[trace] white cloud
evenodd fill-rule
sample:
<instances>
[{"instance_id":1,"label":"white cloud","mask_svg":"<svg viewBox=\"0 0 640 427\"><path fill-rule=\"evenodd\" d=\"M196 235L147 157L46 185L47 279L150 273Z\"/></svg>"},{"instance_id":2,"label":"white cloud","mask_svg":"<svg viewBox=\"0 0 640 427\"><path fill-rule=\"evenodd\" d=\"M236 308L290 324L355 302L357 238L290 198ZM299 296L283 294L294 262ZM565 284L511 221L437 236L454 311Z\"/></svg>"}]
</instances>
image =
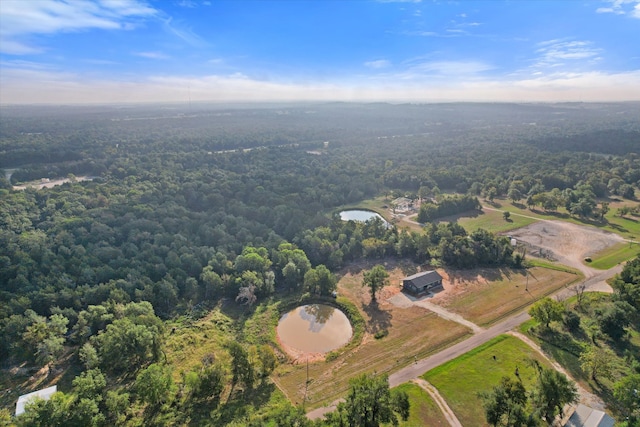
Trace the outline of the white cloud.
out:
<instances>
[{"instance_id":1,"label":"white cloud","mask_svg":"<svg viewBox=\"0 0 640 427\"><path fill-rule=\"evenodd\" d=\"M176 3L178 6L188 8L195 8L199 5L197 3L191 0L181 0Z\"/></svg>"},{"instance_id":2,"label":"white cloud","mask_svg":"<svg viewBox=\"0 0 640 427\"><path fill-rule=\"evenodd\" d=\"M624 11L613 9L615 8L606 7L602 7L597 9L596 8L596 13L607 13L624 14Z\"/></svg>"},{"instance_id":3,"label":"white cloud","mask_svg":"<svg viewBox=\"0 0 640 427\"><path fill-rule=\"evenodd\" d=\"M475 76L494 68L492 65L479 61L427 61L425 62L415 62L410 64L407 71L402 77L406 79L413 79L423 77L443 76L444 77L467 76Z\"/></svg>"},{"instance_id":4,"label":"white cloud","mask_svg":"<svg viewBox=\"0 0 640 427\"><path fill-rule=\"evenodd\" d=\"M367 68L378 69L387 68L391 66L391 63L387 60L375 60L373 61L366 62L365 61L364 66L369 67Z\"/></svg>"},{"instance_id":5,"label":"white cloud","mask_svg":"<svg viewBox=\"0 0 640 427\"><path fill-rule=\"evenodd\" d=\"M640 0L607 0L605 1L611 5L608 7L601 7L595 10L598 13L612 13L621 15L628 14L635 18L640 18Z\"/></svg>"},{"instance_id":6,"label":"white cloud","mask_svg":"<svg viewBox=\"0 0 640 427\"><path fill-rule=\"evenodd\" d=\"M184 28L174 21L170 16L168 19L163 20L163 24L165 31L179 38L186 43L192 46L197 47L203 47L207 45L205 41L197 35L189 28Z\"/></svg>"},{"instance_id":7,"label":"white cloud","mask_svg":"<svg viewBox=\"0 0 640 427\"><path fill-rule=\"evenodd\" d=\"M92 2L84 0L74 0L70 1L54 0L25 1L21 0L2 0L2 24L0 28L0 52L16 55L38 53L42 48L30 45L21 38L36 34L51 34L61 32L72 32L93 29L111 30L132 28L135 19L157 15L156 10L149 6L136 0L102 0L98 2Z\"/></svg>"},{"instance_id":8,"label":"white cloud","mask_svg":"<svg viewBox=\"0 0 640 427\"><path fill-rule=\"evenodd\" d=\"M554 39L538 43L538 47L535 52L537 56L534 60L533 68L542 69L546 69L564 66L575 67L591 62L601 54L602 49L597 48L589 41L581 41L561 39Z\"/></svg>"},{"instance_id":9,"label":"white cloud","mask_svg":"<svg viewBox=\"0 0 640 427\"><path fill-rule=\"evenodd\" d=\"M160 59L162 60L171 58L169 56L163 53L159 52L134 52L133 54L137 56L149 59Z\"/></svg>"}]
</instances>

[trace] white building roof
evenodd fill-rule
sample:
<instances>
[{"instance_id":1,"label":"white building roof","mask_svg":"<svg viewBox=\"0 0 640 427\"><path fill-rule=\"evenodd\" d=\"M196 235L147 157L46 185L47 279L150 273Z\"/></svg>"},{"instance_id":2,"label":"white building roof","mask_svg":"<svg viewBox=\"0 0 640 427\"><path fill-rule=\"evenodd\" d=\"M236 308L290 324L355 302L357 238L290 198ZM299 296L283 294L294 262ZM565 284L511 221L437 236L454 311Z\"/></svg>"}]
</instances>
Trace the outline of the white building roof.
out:
<instances>
[{"instance_id":1,"label":"white building roof","mask_svg":"<svg viewBox=\"0 0 640 427\"><path fill-rule=\"evenodd\" d=\"M609 415L602 411L591 408L581 404L580 403L565 425L565 427L613 427L615 422Z\"/></svg>"},{"instance_id":2,"label":"white building roof","mask_svg":"<svg viewBox=\"0 0 640 427\"><path fill-rule=\"evenodd\" d=\"M51 396L57 391L57 386L55 385L50 387L32 392L24 395L20 396L16 404L16 410L15 415L17 416L25 412L25 406L31 401L37 398L45 400L49 400Z\"/></svg>"}]
</instances>

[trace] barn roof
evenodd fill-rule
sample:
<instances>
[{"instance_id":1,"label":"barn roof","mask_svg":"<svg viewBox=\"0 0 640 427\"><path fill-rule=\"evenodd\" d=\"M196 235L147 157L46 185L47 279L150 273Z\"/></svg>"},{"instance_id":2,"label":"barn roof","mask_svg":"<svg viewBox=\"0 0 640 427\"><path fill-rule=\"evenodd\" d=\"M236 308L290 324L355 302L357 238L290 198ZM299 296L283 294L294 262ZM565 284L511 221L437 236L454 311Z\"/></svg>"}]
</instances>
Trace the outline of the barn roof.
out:
<instances>
[{"instance_id":1,"label":"barn roof","mask_svg":"<svg viewBox=\"0 0 640 427\"><path fill-rule=\"evenodd\" d=\"M51 396L57 391L57 386L55 385L50 387L32 392L24 395L20 396L16 404L16 410L15 415L17 416L25 412L25 406L34 399L39 398L45 400L49 400Z\"/></svg>"},{"instance_id":2,"label":"barn roof","mask_svg":"<svg viewBox=\"0 0 640 427\"><path fill-rule=\"evenodd\" d=\"M408 281L412 282L417 287L423 286L442 280L442 278L436 271L430 270L432 271L427 271L418 273L404 278L402 282Z\"/></svg>"},{"instance_id":3,"label":"barn roof","mask_svg":"<svg viewBox=\"0 0 640 427\"><path fill-rule=\"evenodd\" d=\"M580 403L565 425L565 427L614 427L614 420L603 411L597 410L581 404Z\"/></svg>"}]
</instances>

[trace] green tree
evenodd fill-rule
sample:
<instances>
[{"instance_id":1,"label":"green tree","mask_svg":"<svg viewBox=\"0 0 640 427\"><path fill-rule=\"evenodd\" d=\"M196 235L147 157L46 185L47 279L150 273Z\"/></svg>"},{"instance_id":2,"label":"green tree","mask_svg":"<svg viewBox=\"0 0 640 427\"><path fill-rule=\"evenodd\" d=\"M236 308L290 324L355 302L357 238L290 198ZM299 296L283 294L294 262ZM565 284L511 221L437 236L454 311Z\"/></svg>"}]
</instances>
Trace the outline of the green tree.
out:
<instances>
[{"instance_id":1,"label":"green tree","mask_svg":"<svg viewBox=\"0 0 640 427\"><path fill-rule=\"evenodd\" d=\"M338 413L335 417L346 421L346 425L352 427L377 427L384 423L391 423L398 426L398 415L406 422L409 414L409 402L406 393L389 389L388 377L384 375L374 375L364 374L350 380L350 389L346 401L338 404Z\"/></svg>"},{"instance_id":2,"label":"green tree","mask_svg":"<svg viewBox=\"0 0 640 427\"><path fill-rule=\"evenodd\" d=\"M526 405L528 399L526 390L522 382L513 380L508 377L503 377L498 385L493 388L490 392L485 392L480 394L483 404L486 419L489 424L493 426L504 426L513 427L528 426L530 417L525 411Z\"/></svg>"},{"instance_id":3,"label":"green tree","mask_svg":"<svg viewBox=\"0 0 640 427\"><path fill-rule=\"evenodd\" d=\"M503 214L503 218L505 221L509 220L509 219L511 215L512 214L508 211L504 211Z\"/></svg>"},{"instance_id":4,"label":"green tree","mask_svg":"<svg viewBox=\"0 0 640 427\"><path fill-rule=\"evenodd\" d=\"M565 310L564 305L560 302L547 297L545 297L537 302L530 308L529 313L534 319L540 323L544 324L545 328L549 328L550 321L562 321L562 316Z\"/></svg>"},{"instance_id":5,"label":"green tree","mask_svg":"<svg viewBox=\"0 0 640 427\"><path fill-rule=\"evenodd\" d=\"M634 374L623 377L614 384L614 389L613 394L621 408L624 415L630 418L634 416L637 421L640 420L640 374L634 372Z\"/></svg>"},{"instance_id":6,"label":"green tree","mask_svg":"<svg viewBox=\"0 0 640 427\"><path fill-rule=\"evenodd\" d=\"M616 359L616 355L608 348L603 348L592 346L590 346L580 354L581 367L583 371L589 374L594 381L598 382L600 377L611 379L613 372L613 363Z\"/></svg>"},{"instance_id":7,"label":"green tree","mask_svg":"<svg viewBox=\"0 0 640 427\"><path fill-rule=\"evenodd\" d=\"M304 286L309 292L320 295L328 295L336 289L337 281L336 277L331 273L327 267L321 264L316 267L309 270L304 277Z\"/></svg>"},{"instance_id":8,"label":"green tree","mask_svg":"<svg viewBox=\"0 0 640 427\"><path fill-rule=\"evenodd\" d=\"M376 292L380 289L386 285L389 275L385 270L384 266L380 265L376 265L371 270L364 272L363 282L363 286L368 286L370 289L372 301L376 302Z\"/></svg>"},{"instance_id":9,"label":"green tree","mask_svg":"<svg viewBox=\"0 0 640 427\"><path fill-rule=\"evenodd\" d=\"M626 333L626 328L631 322L631 314L635 311L633 307L625 301L614 301L613 304L607 305L604 309L596 313L598 325L603 333L607 335L612 339L617 341L622 339Z\"/></svg>"},{"instance_id":10,"label":"green tree","mask_svg":"<svg viewBox=\"0 0 640 427\"><path fill-rule=\"evenodd\" d=\"M123 315L128 316L117 320L107 326L106 330L92 338L91 343L96 347L103 369L112 372L123 372L134 367L141 367L158 359L161 353L162 339L162 322L153 313L153 309L149 303L131 303L123 307Z\"/></svg>"},{"instance_id":11,"label":"green tree","mask_svg":"<svg viewBox=\"0 0 640 427\"><path fill-rule=\"evenodd\" d=\"M155 410L161 405L169 401L174 393L174 385L169 366L168 368L155 363L150 365L139 373L136 378L135 385L136 392L142 401L148 404Z\"/></svg>"},{"instance_id":12,"label":"green tree","mask_svg":"<svg viewBox=\"0 0 640 427\"><path fill-rule=\"evenodd\" d=\"M550 426L556 415L560 413L565 404L574 403L578 400L578 394L576 385L563 374L551 368L545 368L538 365L538 372L537 381L533 393L532 402L535 409L543 419L545 419Z\"/></svg>"},{"instance_id":13,"label":"green tree","mask_svg":"<svg viewBox=\"0 0 640 427\"><path fill-rule=\"evenodd\" d=\"M191 398L197 401L205 400L212 401L216 406L219 403L220 397L224 389L225 371L219 364L210 364L212 365L204 366L198 371L191 372L189 383L189 387L191 390Z\"/></svg>"},{"instance_id":14,"label":"green tree","mask_svg":"<svg viewBox=\"0 0 640 427\"><path fill-rule=\"evenodd\" d=\"M273 349L271 346L265 344L258 347L257 352L260 363L261 370L261 374L263 377L267 377L273 372L277 365L277 358Z\"/></svg>"},{"instance_id":15,"label":"green tree","mask_svg":"<svg viewBox=\"0 0 640 427\"><path fill-rule=\"evenodd\" d=\"M101 401L102 399L102 395L105 389L107 383L104 374L98 369L91 369L80 374L79 376L75 377L72 383L76 394L80 397Z\"/></svg>"},{"instance_id":16,"label":"green tree","mask_svg":"<svg viewBox=\"0 0 640 427\"><path fill-rule=\"evenodd\" d=\"M232 359L231 363L232 379L232 389L239 383L243 384L246 391L252 389L255 381L255 373L254 368L249 359L247 350L239 343L235 341L231 341L227 343L227 347Z\"/></svg>"},{"instance_id":17,"label":"green tree","mask_svg":"<svg viewBox=\"0 0 640 427\"><path fill-rule=\"evenodd\" d=\"M22 427L64 427L69 425L69 416L71 412L71 408L73 403L73 397L60 392L56 392L51 396L49 400L37 399L33 400L25 406L25 412L15 419L17 426Z\"/></svg>"},{"instance_id":18,"label":"green tree","mask_svg":"<svg viewBox=\"0 0 640 427\"><path fill-rule=\"evenodd\" d=\"M605 216L610 210L610 206L609 202L601 202L601 206L599 212L600 216L600 220L603 221Z\"/></svg>"},{"instance_id":19,"label":"green tree","mask_svg":"<svg viewBox=\"0 0 640 427\"><path fill-rule=\"evenodd\" d=\"M44 317L38 316L34 317L35 322L28 326L22 337L24 342L32 349L32 353L38 363L43 365L52 362L63 352L65 339L64 336L67 330L68 319L62 315L58 314L53 314L47 321Z\"/></svg>"}]
</instances>

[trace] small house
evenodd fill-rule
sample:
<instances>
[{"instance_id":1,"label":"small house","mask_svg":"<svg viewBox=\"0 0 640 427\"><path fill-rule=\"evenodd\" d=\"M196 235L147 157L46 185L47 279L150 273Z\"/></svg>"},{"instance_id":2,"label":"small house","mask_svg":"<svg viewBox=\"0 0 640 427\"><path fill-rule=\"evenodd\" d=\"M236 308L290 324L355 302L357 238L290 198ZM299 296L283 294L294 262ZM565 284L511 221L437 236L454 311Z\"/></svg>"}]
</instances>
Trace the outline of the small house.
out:
<instances>
[{"instance_id":1,"label":"small house","mask_svg":"<svg viewBox=\"0 0 640 427\"><path fill-rule=\"evenodd\" d=\"M431 270L431 271L422 272L406 277L402 281L402 289L410 294L419 295L424 295L434 290L442 288L442 276L435 271Z\"/></svg>"},{"instance_id":2,"label":"small house","mask_svg":"<svg viewBox=\"0 0 640 427\"><path fill-rule=\"evenodd\" d=\"M564 425L566 427L613 427L615 423L614 419L604 412L581 404L579 404Z\"/></svg>"},{"instance_id":3,"label":"small house","mask_svg":"<svg viewBox=\"0 0 640 427\"><path fill-rule=\"evenodd\" d=\"M392 201L392 205L393 207L394 213L399 212L407 212L412 210L413 208L413 201L410 199L404 197L400 197Z\"/></svg>"},{"instance_id":4,"label":"small house","mask_svg":"<svg viewBox=\"0 0 640 427\"><path fill-rule=\"evenodd\" d=\"M50 387L32 392L24 395L20 396L16 404L16 410L15 414L16 416L20 415L25 412L25 406L32 401L37 398L45 400L49 400L53 394L57 391L57 386L55 385Z\"/></svg>"}]
</instances>

